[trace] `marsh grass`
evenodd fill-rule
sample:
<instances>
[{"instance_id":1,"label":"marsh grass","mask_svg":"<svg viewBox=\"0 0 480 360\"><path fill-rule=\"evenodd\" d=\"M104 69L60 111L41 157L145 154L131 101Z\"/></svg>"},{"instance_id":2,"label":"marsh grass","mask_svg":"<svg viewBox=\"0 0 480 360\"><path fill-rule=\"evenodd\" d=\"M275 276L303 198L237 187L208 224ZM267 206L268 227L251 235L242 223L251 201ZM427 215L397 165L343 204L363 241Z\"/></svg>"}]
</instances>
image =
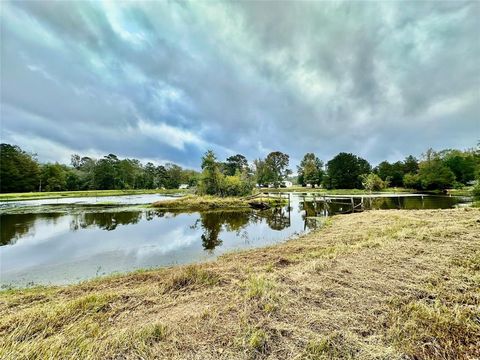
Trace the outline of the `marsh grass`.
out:
<instances>
[{"instance_id":1,"label":"marsh grass","mask_svg":"<svg viewBox=\"0 0 480 360\"><path fill-rule=\"evenodd\" d=\"M64 358L99 359L184 359L188 358L223 359L480 359L479 349L480 261L480 211L476 209L414 211L374 211L335 217L322 229L278 245L232 253L206 264L145 271L113 276L64 287L44 287L0 292L0 359L41 359Z\"/></svg>"},{"instance_id":2,"label":"marsh grass","mask_svg":"<svg viewBox=\"0 0 480 360\"><path fill-rule=\"evenodd\" d=\"M239 197L221 197L205 195L201 196L197 195L188 195L177 199L159 201L151 205L157 209L166 210L204 211L206 210L225 209L249 209L250 207L249 203L251 200ZM268 204L273 207L278 206L282 206L286 204L287 200L273 197L263 197L252 200L255 202L263 202Z\"/></svg>"}]
</instances>

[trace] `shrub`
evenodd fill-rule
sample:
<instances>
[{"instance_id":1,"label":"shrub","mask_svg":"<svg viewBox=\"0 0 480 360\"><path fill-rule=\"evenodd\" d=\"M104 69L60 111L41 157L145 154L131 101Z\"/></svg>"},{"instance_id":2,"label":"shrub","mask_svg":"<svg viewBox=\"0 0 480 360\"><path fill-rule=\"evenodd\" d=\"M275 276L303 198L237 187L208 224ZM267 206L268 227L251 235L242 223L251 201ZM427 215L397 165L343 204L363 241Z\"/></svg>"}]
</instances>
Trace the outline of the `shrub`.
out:
<instances>
[{"instance_id":1,"label":"shrub","mask_svg":"<svg viewBox=\"0 0 480 360\"><path fill-rule=\"evenodd\" d=\"M378 191L383 189L387 187L388 184L387 181L383 181L377 174L371 173L370 174L361 176L362 184L365 189L371 191Z\"/></svg>"},{"instance_id":2,"label":"shrub","mask_svg":"<svg viewBox=\"0 0 480 360\"><path fill-rule=\"evenodd\" d=\"M420 189L421 187L421 183L418 174L408 173L404 175L403 180L404 186L408 188L416 189Z\"/></svg>"}]
</instances>

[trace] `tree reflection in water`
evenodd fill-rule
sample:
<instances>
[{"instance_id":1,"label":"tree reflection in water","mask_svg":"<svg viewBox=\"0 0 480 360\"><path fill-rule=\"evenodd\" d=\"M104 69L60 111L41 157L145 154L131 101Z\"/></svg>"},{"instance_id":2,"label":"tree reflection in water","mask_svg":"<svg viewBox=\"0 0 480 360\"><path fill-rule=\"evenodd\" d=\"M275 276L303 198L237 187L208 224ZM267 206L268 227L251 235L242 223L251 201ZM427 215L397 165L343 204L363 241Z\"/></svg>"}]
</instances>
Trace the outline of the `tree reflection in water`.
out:
<instances>
[{"instance_id":1,"label":"tree reflection in water","mask_svg":"<svg viewBox=\"0 0 480 360\"><path fill-rule=\"evenodd\" d=\"M227 231L236 231L239 236L241 231L250 221L251 211L216 211L214 212L204 212L200 213L200 217L192 227L193 228L201 227L203 231L202 236L201 234L202 245L205 250L211 253L216 247L221 245L223 242L219 237L223 225Z\"/></svg>"},{"instance_id":2,"label":"tree reflection in water","mask_svg":"<svg viewBox=\"0 0 480 360\"><path fill-rule=\"evenodd\" d=\"M200 213L200 219L191 227L196 228L200 225L203 231L201 237L204 250L211 252L218 246L224 242L219 238L223 226L227 232L236 232L238 236L244 237L247 242L249 237L246 232L242 234L242 230L249 224L258 223L265 221L272 230L282 230L290 226L290 213L289 209L281 208L269 209L271 210L259 211L250 210L244 211L221 211Z\"/></svg>"},{"instance_id":3,"label":"tree reflection in water","mask_svg":"<svg viewBox=\"0 0 480 360\"><path fill-rule=\"evenodd\" d=\"M48 221L57 222L55 221L64 214L55 213L39 214L28 213L26 214L4 214L0 215L0 245L14 244L20 238L27 234L33 226L37 219L43 219Z\"/></svg>"},{"instance_id":4,"label":"tree reflection in water","mask_svg":"<svg viewBox=\"0 0 480 360\"><path fill-rule=\"evenodd\" d=\"M139 211L127 211L123 212L95 212L79 214L72 219L70 226L72 230L84 229L90 227L97 227L109 231L115 230L118 225L136 224L141 220L143 212Z\"/></svg>"},{"instance_id":5,"label":"tree reflection in water","mask_svg":"<svg viewBox=\"0 0 480 360\"><path fill-rule=\"evenodd\" d=\"M289 227L291 223L290 220L290 209L281 207L267 210L262 211L258 211L256 214L257 217L265 220L269 227L273 230L281 231Z\"/></svg>"}]
</instances>

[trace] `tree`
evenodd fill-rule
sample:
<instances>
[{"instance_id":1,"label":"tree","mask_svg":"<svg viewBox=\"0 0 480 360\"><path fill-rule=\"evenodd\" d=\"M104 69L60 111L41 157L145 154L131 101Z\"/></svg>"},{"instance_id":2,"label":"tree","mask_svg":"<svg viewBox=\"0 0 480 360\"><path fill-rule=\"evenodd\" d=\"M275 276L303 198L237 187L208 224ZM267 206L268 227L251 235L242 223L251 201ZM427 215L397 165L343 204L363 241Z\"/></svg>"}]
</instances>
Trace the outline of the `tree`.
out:
<instances>
[{"instance_id":1,"label":"tree","mask_svg":"<svg viewBox=\"0 0 480 360\"><path fill-rule=\"evenodd\" d=\"M255 159L254 162L254 172L256 181L260 186L264 186L267 185L268 181L267 166L266 168L265 160L259 159Z\"/></svg>"},{"instance_id":2,"label":"tree","mask_svg":"<svg viewBox=\"0 0 480 360\"><path fill-rule=\"evenodd\" d=\"M447 149L439 153L440 158L442 159L444 164L453 172L457 181L463 184L466 184L471 181L475 179L475 171L477 166L477 162L474 154L470 151L464 151Z\"/></svg>"},{"instance_id":3,"label":"tree","mask_svg":"<svg viewBox=\"0 0 480 360\"><path fill-rule=\"evenodd\" d=\"M110 154L97 161L94 168L94 183L95 189L117 189L116 185L118 184L117 168L118 166L119 160L116 155Z\"/></svg>"},{"instance_id":4,"label":"tree","mask_svg":"<svg viewBox=\"0 0 480 360\"><path fill-rule=\"evenodd\" d=\"M165 166L165 179L164 184L165 188L170 189L178 189L181 183L182 172L182 168L178 165L171 163L167 163Z\"/></svg>"},{"instance_id":5,"label":"tree","mask_svg":"<svg viewBox=\"0 0 480 360\"><path fill-rule=\"evenodd\" d=\"M46 191L62 191L67 190L67 182L68 168L65 166L57 163L53 164L47 164L42 165L41 170L42 189Z\"/></svg>"},{"instance_id":6,"label":"tree","mask_svg":"<svg viewBox=\"0 0 480 360\"><path fill-rule=\"evenodd\" d=\"M418 175L422 188L428 190L440 189L443 190L452 186L454 182L455 178L454 174L448 167L444 165L440 159L432 159L420 163Z\"/></svg>"},{"instance_id":7,"label":"tree","mask_svg":"<svg viewBox=\"0 0 480 360\"><path fill-rule=\"evenodd\" d=\"M23 151L20 147L3 143L0 146L0 192L19 192L34 191L38 189L40 180L39 176L40 172L39 166L33 155Z\"/></svg>"},{"instance_id":8,"label":"tree","mask_svg":"<svg viewBox=\"0 0 480 360\"><path fill-rule=\"evenodd\" d=\"M225 174L228 175L232 176L239 172L241 173L248 165L248 161L247 161L246 157L240 154L236 154L236 155L228 157L225 164L224 165L225 169Z\"/></svg>"},{"instance_id":9,"label":"tree","mask_svg":"<svg viewBox=\"0 0 480 360\"><path fill-rule=\"evenodd\" d=\"M317 157L312 153L306 153L304 157L299 166L297 167L298 171L298 182L303 186L308 184L315 185L320 185L323 179L323 162Z\"/></svg>"},{"instance_id":10,"label":"tree","mask_svg":"<svg viewBox=\"0 0 480 360\"><path fill-rule=\"evenodd\" d=\"M267 183L272 183L274 187L279 187L282 182L292 171L288 169L289 161L289 157L288 155L278 151L269 153L265 160L265 179Z\"/></svg>"},{"instance_id":11,"label":"tree","mask_svg":"<svg viewBox=\"0 0 480 360\"><path fill-rule=\"evenodd\" d=\"M74 168L78 170L79 168L80 170L81 163L81 159L80 155L76 154L72 154L71 157L71 164L73 167Z\"/></svg>"},{"instance_id":12,"label":"tree","mask_svg":"<svg viewBox=\"0 0 480 360\"><path fill-rule=\"evenodd\" d=\"M403 161L404 167L403 165L403 169L405 174L410 173L414 174L418 171L419 165L418 161L414 156L410 155Z\"/></svg>"},{"instance_id":13,"label":"tree","mask_svg":"<svg viewBox=\"0 0 480 360\"><path fill-rule=\"evenodd\" d=\"M405 174L404 163L400 161L394 162L396 163L391 164L387 161L382 161L375 169L375 171L378 175L383 181L387 181L390 185L395 186L403 186L403 177Z\"/></svg>"},{"instance_id":14,"label":"tree","mask_svg":"<svg viewBox=\"0 0 480 360\"><path fill-rule=\"evenodd\" d=\"M222 177L216 157L212 150L208 150L202 158L202 162L201 167L203 171L202 172L200 183L200 192L204 194L212 195L216 195L220 194L220 192Z\"/></svg>"},{"instance_id":15,"label":"tree","mask_svg":"<svg viewBox=\"0 0 480 360\"><path fill-rule=\"evenodd\" d=\"M408 173L404 175L403 181L404 185L406 188L415 189L421 189L421 183L418 174L410 173Z\"/></svg>"},{"instance_id":16,"label":"tree","mask_svg":"<svg viewBox=\"0 0 480 360\"><path fill-rule=\"evenodd\" d=\"M365 159L358 157L350 153L344 153L344 152L337 155L327 163L327 170L324 183L327 188L342 188L344 189L361 188L362 184L360 176L371 172L371 166Z\"/></svg>"},{"instance_id":17,"label":"tree","mask_svg":"<svg viewBox=\"0 0 480 360\"><path fill-rule=\"evenodd\" d=\"M150 162L147 162L144 167L143 170L143 184L145 188L150 189L154 189L156 186L156 168L154 164Z\"/></svg>"}]
</instances>

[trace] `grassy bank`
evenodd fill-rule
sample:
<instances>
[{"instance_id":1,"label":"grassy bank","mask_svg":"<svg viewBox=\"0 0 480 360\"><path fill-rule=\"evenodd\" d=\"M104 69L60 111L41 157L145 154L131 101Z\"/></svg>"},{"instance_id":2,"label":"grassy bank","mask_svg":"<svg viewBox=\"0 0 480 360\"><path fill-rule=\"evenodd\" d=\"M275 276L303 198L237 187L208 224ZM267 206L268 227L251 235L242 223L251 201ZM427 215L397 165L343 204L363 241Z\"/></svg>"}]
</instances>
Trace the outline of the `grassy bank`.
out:
<instances>
[{"instance_id":1,"label":"grassy bank","mask_svg":"<svg viewBox=\"0 0 480 360\"><path fill-rule=\"evenodd\" d=\"M0 292L0 359L71 358L111 359L115 358L216 359L400 359L407 358L430 359L472 359L480 357L480 325L479 320L480 290L480 209L453 209L416 211L373 211L334 217L324 228L295 240L275 246L230 254L208 264L142 272L96 280L73 286Z\"/></svg>"},{"instance_id":2,"label":"grassy bank","mask_svg":"<svg viewBox=\"0 0 480 360\"><path fill-rule=\"evenodd\" d=\"M473 194L473 186L465 186L464 188L458 189L450 189L448 190L448 194L456 196L472 196Z\"/></svg>"},{"instance_id":3,"label":"grassy bank","mask_svg":"<svg viewBox=\"0 0 480 360\"><path fill-rule=\"evenodd\" d=\"M248 208L250 207L249 202L261 202L269 204L271 206L284 205L287 200L283 199L268 197L255 198L254 200L249 200L245 198L237 197L228 197L206 196L189 195L176 199L160 201L153 204L152 206L158 209L171 210L200 211L219 209L237 209Z\"/></svg>"},{"instance_id":4,"label":"grassy bank","mask_svg":"<svg viewBox=\"0 0 480 360\"><path fill-rule=\"evenodd\" d=\"M0 194L0 201L16 201L23 200L46 199L77 197L96 197L113 196L130 195L153 194L170 194L185 193L189 190L175 189L137 189L133 190L97 190L75 191L47 192L12 193L8 193Z\"/></svg>"}]
</instances>

